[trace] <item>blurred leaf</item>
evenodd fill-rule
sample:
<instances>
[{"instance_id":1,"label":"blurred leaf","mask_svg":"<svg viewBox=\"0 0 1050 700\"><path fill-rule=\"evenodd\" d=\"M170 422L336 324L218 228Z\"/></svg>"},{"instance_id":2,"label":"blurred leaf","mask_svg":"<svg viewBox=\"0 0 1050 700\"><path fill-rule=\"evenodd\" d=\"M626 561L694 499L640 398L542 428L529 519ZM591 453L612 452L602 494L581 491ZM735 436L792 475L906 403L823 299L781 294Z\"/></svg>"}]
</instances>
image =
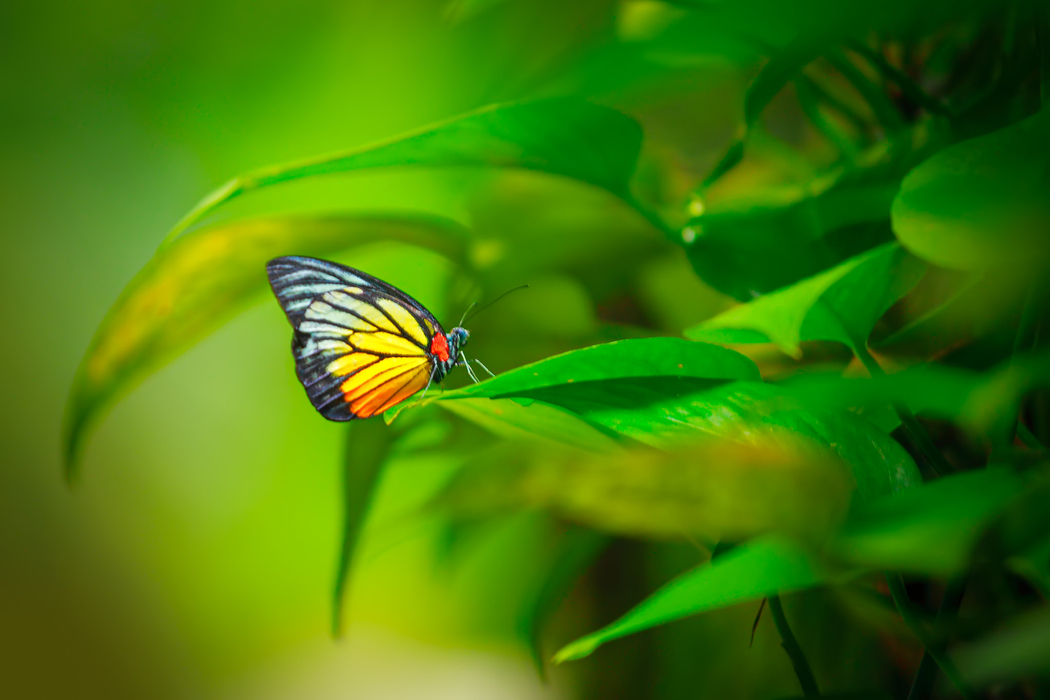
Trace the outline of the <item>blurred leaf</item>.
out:
<instances>
[{"instance_id":1,"label":"blurred leaf","mask_svg":"<svg viewBox=\"0 0 1050 700\"><path fill-rule=\"evenodd\" d=\"M946 117L951 117L950 110L937 98L928 93L910 77L887 61L883 54L872 49L866 44L856 40L847 40L846 44L851 50L863 57L886 79L896 85L903 95L916 105L920 106L931 114Z\"/></svg>"},{"instance_id":2,"label":"blurred leaf","mask_svg":"<svg viewBox=\"0 0 1050 700\"><path fill-rule=\"evenodd\" d=\"M343 526L340 551L334 587L331 634L337 638L342 636L344 607L354 553L384 464L394 441L394 429L380 421L353 421L347 425L343 475Z\"/></svg>"},{"instance_id":3,"label":"blurred leaf","mask_svg":"<svg viewBox=\"0 0 1050 700\"><path fill-rule=\"evenodd\" d=\"M888 0L848 3L831 0L802 0L786 3L775 0L739 0L729 3L706 0L671 0L671 4L696 11L702 18L718 22L729 34L760 39L763 43L784 46L789 42L799 45L824 45L840 42L847 37L861 37L872 31L906 30L912 32L946 21L956 21L973 16L991 4L991 0L931 0L922 4L903 0Z\"/></svg>"},{"instance_id":4,"label":"blurred leaf","mask_svg":"<svg viewBox=\"0 0 1050 700\"><path fill-rule=\"evenodd\" d=\"M700 195L726 173L742 160L747 132L752 128L773 98L809 63L819 55L819 49L808 45L800 45L777 51L763 67L746 91L744 101L744 122L740 134L701 184Z\"/></svg>"},{"instance_id":5,"label":"blurred leaf","mask_svg":"<svg viewBox=\"0 0 1050 700\"><path fill-rule=\"evenodd\" d=\"M1036 388L1050 386L1050 358L1045 352L1031 355L1020 355L987 372L982 373L931 364L916 366L891 375L871 378L844 378L837 374L811 374L792 379L781 386L805 406L818 410L891 404L905 404L915 412L955 421L965 427L985 433L1003 430L1005 422L1012 422L1017 415L1023 397Z\"/></svg>"},{"instance_id":6,"label":"blurred leaf","mask_svg":"<svg viewBox=\"0 0 1050 700\"><path fill-rule=\"evenodd\" d=\"M1038 472L1032 482L1027 484L1024 493L1008 508L1003 510L988 526L978 546L977 557L988 560L998 561L1010 556L1040 549L1050 536L1050 510L1046 506L1050 499L1050 479L1045 472ZM1050 559L1043 562L1043 569L1050 567Z\"/></svg>"},{"instance_id":7,"label":"blurred leaf","mask_svg":"<svg viewBox=\"0 0 1050 700\"><path fill-rule=\"evenodd\" d=\"M537 101L492 105L383 143L297 162L262 168L237 177L205 197L174 227L165 240L169 243L187 228L231 199L249 191L310 176L394 166L472 166L525 168L569 177L603 188L631 202L628 182L634 171L642 139L641 129L633 119L617 111L576 98L552 98Z\"/></svg>"},{"instance_id":8,"label":"blurred leaf","mask_svg":"<svg viewBox=\"0 0 1050 700\"><path fill-rule=\"evenodd\" d=\"M920 487L886 497L870 504L853 514L830 549L845 560L872 570L903 571L933 575L949 575L959 572L968 564L977 538L993 516L1022 492L1024 481L1009 469L990 469L942 478Z\"/></svg>"},{"instance_id":9,"label":"blurred leaf","mask_svg":"<svg viewBox=\"0 0 1050 700\"><path fill-rule=\"evenodd\" d=\"M867 183L846 181L815 193L796 193L711 207L705 213L689 222L682 235L693 237L684 246L696 272L705 282L740 301L746 301L818 273L892 238L887 224L890 206L900 183L896 179L881 182Z\"/></svg>"},{"instance_id":10,"label":"blurred leaf","mask_svg":"<svg viewBox=\"0 0 1050 700\"><path fill-rule=\"evenodd\" d=\"M1048 252L1047 231L1050 226L1050 161L1046 155L1050 150L1050 112L1045 111L1004 129L948 147L916 168L905 178L892 210L893 229L901 243L921 258L948 268L978 270L1001 264L1025 267L1044 262Z\"/></svg>"},{"instance_id":11,"label":"blurred leaf","mask_svg":"<svg viewBox=\"0 0 1050 700\"><path fill-rule=\"evenodd\" d=\"M687 331L686 336L698 340L726 339L723 329L740 329L759 332L761 336L731 335L732 342L745 342L750 338L764 342L773 341L786 352L797 357L801 356L799 342L805 340L826 340L843 342L852 348L863 348L876 322L890 306L912 288L926 268L893 242L851 259L821 274L727 311Z\"/></svg>"},{"instance_id":12,"label":"blurred leaf","mask_svg":"<svg viewBox=\"0 0 1050 700\"><path fill-rule=\"evenodd\" d=\"M973 339L987 332L997 316L1003 311L995 305L982 304L989 296L986 275L971 275L964 279L954 280L950 290L940 302L927 309L888 336L872 340L871 347L876 350L886 349L889 353L903 347L912 356L927 358L934 357L946 349Z\"/></svg>"},{"instance_id":13,"label":"blurred leaf","mask_svg":"<svg viewBox=\"0 0 1050 700\"><path fill-rule=\"evenodd\" d=\"M453 413L479 425L504 438L519 439L523 438L540 439L555 443L592 451L608 451L618 449L616 441L589 424L561 408L536 402L526 406L508 399L464 398L456 401L442 401L438 404Z\"/></svg>"},{"instance_id":14,"label":"blurred leaf","mask_svg":"<svg viewBox=\"0 0 1050 700\"><path fill-rule=\"evenodd\" d=\"M445 19L451 24L458 24L469 20L477 16L495 8L508 0L448 0L445 4L444 11Z\"/></svg>"},{"instance_id":15,"label":"blurred leaf","mask_svg":"<svg viewBox=\"0 0 1050 700\"><path fill-rule=\"evenodd\" d=\"M1009 622L1000 629L986 637L962 648L953 655L960 671L969 682L978 686L984 686L999 682L1017 680L1035 675L1044 677L1050 674L1050 609L1044 606Z\"/></svg>"},{"instance_id":16,"label":"blurred leaf","mask_svg":"<svg viewBox=\"0 0 1050 700\"><path fill-rule=\"evenodd\" d=\"M709 65L712 58L720 58L741 64L753 63L759 59L763 49L754 38L746 36L710 12L686 12L665 2L625 2L618 17L618 33L623 42L612 48L632 48L653 62L668 67Z\"/></svg>"},{"instance_id":17,"label":"blurred leaf","mask_svg":"<svg viewBox=\"0 0 1050 700\"><path fill-rule=\"evenodd\" d=\"M528 644L534 663L541 678L545 678L545 658L542 647L542 634L548 621L571 590L576 581L591 565L611 541L608 536L582 528L568 527L559 539L542 585L523 610L519 620L519 635Z\"/></svg>"},{"instance_id":18,"label":"blurred leaf","mask_svg":"<svg viewBox=\"0 0 1050 700\"><path fill-rule=\"evenodd\" d=\"M688 377L714 380L759 379L758 369L750 359L739 353L717 345L691 342L676 338L644 338L617 341L574 350L500 374L496 377L441 395L440 400L460 399L464 397L494 397L519 396L530 390L551 386L632 377Z\"/></svg>"},{"instance_id":19,"label":"blurred leaf","mask_svg":"<svg viewBox=\"0 0 1050 700\"><path fill-rule=\"evenodd\" d=\"M675 579L613 623L565 646L553 657L556 663L585 658L606 642L681 618L778 593L811 587L822 583L824 578L806 553L797 545L777 539L766 539L747 543L722 556Z\"/></svg>"},{"instance_id":20,"label":"blurred leaf","mask_svg":"<svg viewBox=\"0 0 1050 700\"><path fill-rule=\"evenodd\" d=\"M274 256L286 254L324 255L374 241L399 241L435 250L455 260L463 259L467 237L463 228L449 220L417 216L357 216L353 217L281 217L256 219L218 225L193 232L158 252L130 282L102 322L80 364L67 405L64 441L67 476L71 478L86 430L110 404L152 372L208 334L246 304L252 295L266 287L265 263Z\"/></svg>"},{"instance_id":21,"label":"blurred leaf","mask_svg":"<svg viewBox=\"0 0 1050 700\"><path fill-rule=\"evenodd\" d=\"M902 145L899 140L899 133L904 130L904 121L896 106L886 93L884 86L876 82L857 67L855 63L838 48L829 48L825 55L827 60L852 86L860 95L886 133L886 137L890 149L895 150Z\"/></svg>"},{"instance_id":22,"label":"blurred leaf","mask_svg":"<svg viewBox=\"0 0 1050 700\"><path fill-rule=\"evenodd\" d=\"M556 386L524 392L524 396L568 409L592 424L658 448L673 449L702 437L715 437L746 445L784 445L788 449L796 449L800 441L811 440L816 452L829 448L850 467L856 487L854 502L860 503L910 487L921 482L915 463L899 444L866 421L840 409L808 410L796 397L775 386L756 382L740 381L707 388L684 380L652 378Z\"/></svg>"},{"instance_id":23,"label":"blurred leaf","mask_svg":"<svg viewBox=\"0 0 1050 700\"><path fill-rule=\"evenodd\" d=\"M773 531L819 542L844 520L853 487L849 472L833 452L806 439L783 436L776 441L759 438L750 443L702 439L669 451L639 447L610 454L539 451L519 459L496 461L490 459L467 465L438 498L438 502L460 516L496 515L512 509L546 509L563 518L608 532L650 538L678 538L688 534L706 542L737 541Z\"/></svg>"}]
</instances>

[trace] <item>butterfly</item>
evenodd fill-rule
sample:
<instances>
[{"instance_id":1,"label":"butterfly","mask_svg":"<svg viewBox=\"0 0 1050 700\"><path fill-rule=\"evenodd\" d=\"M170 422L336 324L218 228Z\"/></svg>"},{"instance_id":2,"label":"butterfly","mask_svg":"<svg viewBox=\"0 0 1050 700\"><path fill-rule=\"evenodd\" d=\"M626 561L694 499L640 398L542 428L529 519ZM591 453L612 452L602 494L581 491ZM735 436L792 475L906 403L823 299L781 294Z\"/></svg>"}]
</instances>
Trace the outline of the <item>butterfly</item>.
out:
<instances>
[{"instance_id":1,"label":"butterfly","mask_svg":"<svg viewBox=\"0 0 1050 700\"><path fill-rule=\"evenodd\" d=\"M432 314L420 303L392 285L356 269L310 257L288 256L273 259L266 265L270 285L293 330L292 349L298 377L314 407L328 420L344 421L375 416L400 403L422 390L425 394L433 382L441 382L453 367L463 365L474 382L479 381L462 352L471 334L459 324L447 334Z\"/></svg>"}]
</instances>

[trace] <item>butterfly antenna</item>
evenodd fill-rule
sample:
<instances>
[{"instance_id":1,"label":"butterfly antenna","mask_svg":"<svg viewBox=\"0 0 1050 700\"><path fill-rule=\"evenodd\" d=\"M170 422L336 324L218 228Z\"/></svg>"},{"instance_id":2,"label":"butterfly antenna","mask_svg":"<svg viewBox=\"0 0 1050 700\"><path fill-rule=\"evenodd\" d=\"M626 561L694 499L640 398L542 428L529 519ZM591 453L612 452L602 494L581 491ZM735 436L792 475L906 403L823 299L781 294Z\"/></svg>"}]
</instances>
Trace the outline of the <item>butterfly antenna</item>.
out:
<instances>
[{"instance_id":1,"label":"butterfly antenna","mask_svg":"<svg viewBox=\"0 0 1050 700\"><path fill-rule=\"evenodd\" d=\"M462 316L460 321L457 325L461 328L471 310L477 305L476 301L469 306Z\"/></svg>"},{"instance_id":2,"label":"butterfly antenna","mask_svg":"<svg viewBox=\"0 0 1050 700\"><path fill-rule=\"evenodd\" d=\"M477 309L471 314L468 316L466 312L460 323L460 326L468 320L474 317L484 310L490 307L494 304L510 294L517 291L528 288L529 284L525 284L518 287L513 288L505 292L493 300ZM477 303L471 305L471 309ZM470 310L468 307L468 314Z\"/></svg>"}]
</instances>

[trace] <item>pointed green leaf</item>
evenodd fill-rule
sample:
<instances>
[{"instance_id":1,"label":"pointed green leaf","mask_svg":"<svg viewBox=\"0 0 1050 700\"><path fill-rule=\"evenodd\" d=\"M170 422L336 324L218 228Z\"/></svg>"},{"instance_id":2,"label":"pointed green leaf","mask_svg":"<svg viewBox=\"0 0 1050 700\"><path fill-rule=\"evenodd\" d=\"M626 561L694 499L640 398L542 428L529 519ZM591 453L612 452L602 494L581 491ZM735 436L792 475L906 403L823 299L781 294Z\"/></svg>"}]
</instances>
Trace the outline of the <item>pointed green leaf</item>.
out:
<instances>
[{"instance_id":1,"label":"pointed green leaf","mask_svg":"<svg viewBox=\"0 0 1050 700\"><path fill-rule=\"evenodd\" d=\"M356 216L323 218L303 217L277 217L240 221L197 230L158 252L126 287L96 332L75 377L67 407L64 441L67 476L71 476L86 430L117 399L145 377L202 338L244 306L252 296L266 287L265 263L274 256L292 253L320 256L378 240L399 241L433 249L454 259L463 258L467 239L465 231L456 223L431 217Z\"/></svg>"},{"instance_id":2,"label":"pointed green leaf","mask_svg":"<svg viewBox=\"0 0 1050 700\"><path fill-rule=\"evenodd\" d=\"M804 551L798 546L785 541L770 539L750 542L675 579L613 623L565 646L553 657L556 663L585 658L606 642L685 617L751 600L756 600L772 594L811 587L824 582L824 575Z\"/></svg>"},{"instance_id":3,"label":"pointed green leaf","mask_svg":"<svg viewBox=\"0 0 1050 700\"><path fill-rule=\"evenodd\" d=\"M894 440L867 421L838 408L811 410L790 392L769 384L741 381L706 388L693 385L686 379L646 378L557 386L523 392L524 396L565 408L592 424L657 448L673 449L702 437L714 437L744 444L794 444L799 440L810 440L817 450L830 449L851 468L856 487L854 502L859 503L922 483L914 461Z\"/></svg>"},{"instance_id":4,"label":"pointed green leaf","mask_svg":"<svg viewBox=\"0 0 1050 700\"><path fill-rule=\"evenodd\" d=\"M961 571L968 563L978 537L994 516L1023 491L1024 483L1021 477L1010 469L989 469L939 479L928 484L872 502L854 514L835 540L830 550L849 563L873 570L905 571L933 575L950 575Z\"/></svg>"},{"instance_id":5,"label":"pointed green leaf","mask_svg":"<svg viewBox=\"0 0 1050 700\"><path fill-rule=\"evenodd\" d=\"M552 98L543 100L493 105L392 139L386 142L297 162L266 167L237 177L208 195L182 219L168 235L168 242L226 202L246 192L305 177L394 166L427 166L434 167L467 166L524 168L570 177L605 189L629 200L628 182L634 171L642 139L641 127L631 118L617 111L576 98Z\"/></svg>"},{"instance_id":6,"label":"pointed green leaf","mask_svg":"<svg viewBox=\"0 0 1050 700\"><path fill-rule=\"evenodd\" d=\"M722 337L726 329L740 329L761 334L768 341L774 342L790 355L800 356L799 342L806 340L828 340L842 342L852 347L863 347L875 323L890 306L914 286L926 268L893 242L850 259L823 273L729 310L687 331L686 336L700 341ZM738 341L757 336L734 336Z\"/></svg>"},{"instance_id":7,"label":"pointed green leaf","mask_svg":"<svg viewBox=\"0 0 1050 700\"><path fill-rule=\"evenodd\" d=\"M805 43L801 43L776 52L760 71L746 91L744 101L744 121L740 137L732 144L719 162L705 178L701 186L701 191L709 187L740 162L743 156L744 144L748 131L752 128L771 101L806 65L819 56L820 48Z\"/></svg>"},{"instance_id":8,"label":"pointed green leaf","mask_svg":"<svg viewBox=\"0 0 1050 700\"><path fill-rule=\"evenodd\" d=\"M741 354L718 345L691 342L676 338L644 338L617 341L574 350L502 373L496 377L443 395L442 400L460 399L466 397L486 397L519 396L530 390L557 385L625 378L658 377L684 377L714 380L759 379L759 372L753 361Z\"/></svg>"}]
</instances>

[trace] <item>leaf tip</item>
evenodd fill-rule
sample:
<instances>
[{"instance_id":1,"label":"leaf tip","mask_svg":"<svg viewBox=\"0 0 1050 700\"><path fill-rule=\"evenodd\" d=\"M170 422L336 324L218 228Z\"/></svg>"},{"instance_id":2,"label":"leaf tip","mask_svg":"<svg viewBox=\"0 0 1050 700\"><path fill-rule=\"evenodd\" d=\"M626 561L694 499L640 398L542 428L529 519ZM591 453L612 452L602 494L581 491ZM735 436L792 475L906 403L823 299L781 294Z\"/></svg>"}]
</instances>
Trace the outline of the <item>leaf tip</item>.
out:
<instances>
[{"instance_id":1,"label":"leaf tip","mask_svg":"<svg viewBox=\"0 0 1050 700\"><path fill-rule=\"evenodd\" d=\"M79 468L84 435L85 421L83 413L74 412L72 399L63 428L61 449L62 453L62 463L63 479L67 487L71 488L76 485L79 475Z\"/></svg>"},{"instance_id":2,"label":"leaf tip","mask_svg":"<svg viewBox=\"0 0 1050 700\"><path fill-rule=\"evenodd\" d=\"M584 637L568 644L560 649L552 658L552 663L558 665L564 662L578 660L586 657L593 653L600 645L599 641Z\"/></svg>"}]
</instances>

